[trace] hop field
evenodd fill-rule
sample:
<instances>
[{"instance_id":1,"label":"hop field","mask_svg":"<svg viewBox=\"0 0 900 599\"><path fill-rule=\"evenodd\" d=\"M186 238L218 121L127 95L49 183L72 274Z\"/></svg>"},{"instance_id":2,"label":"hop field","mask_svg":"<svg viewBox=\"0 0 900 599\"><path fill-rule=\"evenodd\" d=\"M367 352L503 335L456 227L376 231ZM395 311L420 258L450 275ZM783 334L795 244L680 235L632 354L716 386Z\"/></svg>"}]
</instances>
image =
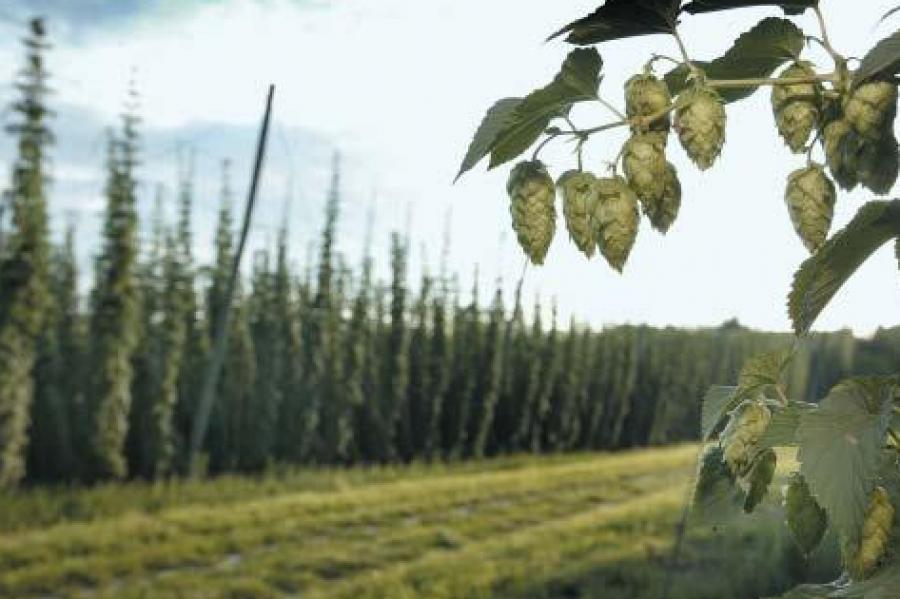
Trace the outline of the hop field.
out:
<instances>
[{"instance_id":1,"label":"hop field","mask_svg":"<svg viewBox=\"0 0 900 599\"><path fill-rule=\"evenodd\" d=\"M258 479L232 477L203 482L162 485L117 485L84 490L38 490L5 497L0 512L19 515L4 522L0 548L0 598L274 598L278 597L343 598L477 598L624 597L659 598L668 572L673 572L671 598L755 597L786 587L799 572L789 572L782 557L795 554L778 521L774 500L753 522L691 528L680 562L670 569L667 558L698 453L695 445L612 454L510 458L467 464L281 473ZM773 578L759 578L759 572L773 572Z\"/></svg>"}]
</instances>

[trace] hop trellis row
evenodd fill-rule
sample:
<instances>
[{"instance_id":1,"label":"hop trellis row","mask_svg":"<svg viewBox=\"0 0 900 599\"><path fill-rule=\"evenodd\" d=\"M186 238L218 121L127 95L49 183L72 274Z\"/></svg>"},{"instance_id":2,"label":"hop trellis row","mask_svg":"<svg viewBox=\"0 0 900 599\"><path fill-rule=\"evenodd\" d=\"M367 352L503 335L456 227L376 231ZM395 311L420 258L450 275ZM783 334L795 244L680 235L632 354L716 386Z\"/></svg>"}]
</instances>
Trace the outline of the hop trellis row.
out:
<instances>
[{"instance_id":1,"label":"hop trellis row","mask_svg":"<svg viewBox=\"0 0 900 599\"><path fill-rule=\"evenodd\" d=\"M863 188L877 195L889 195L897 180L900 163L895 127L900 76L900 31L884 39L860 59L850 59L833 46L819 0L658 0L643 2L608 0L587 16L571 23L553 35L576 45L551 83L521 98L502 99L487 113L461 165L460 176L489 155L491 169L514 160L536 146L530 160L513 167L509 187L513 225L523 249L534 265L544 263L554 238L557 190L570 239L588 259L598 250L610 267L622 273L637 239L643 214L657 231L667 233L676 223L683 200L680 175L670 160L672 135L699 172L714 168L724 151L741 152L740 140L728 139L729 106L765 88L770 97L771 116L765 115L798 163L784 182L784 212L810 256L798 269L788 300L788 312L798 338L786 351L758 356L746 363L736 387L713 387L703 401L703 432L707 445L700 460L694 510L705 510L714 496L730 498L750 513L772 493L780 446L797 447L800 467L782 493L788 527L799 548L808 556L823 540L827 528L834 528L843 548L845 575L833 585L806 586L798 596L847 597L896 588L900 577L900 542L895 514L900 496L900 371L892 376L848 379L840 383L816 405L789 398L784 373L818 316L853 273L878 249L893 242L900 262L900 200L867 202L841 232L831 233L839 191ZM713 60L696 60L689 53L678 26L693 15L718 13L752 6L780 8L784 16L768 16L737 38L725 53ZM624 83L624 108L620 109L602 95L602 60L597 46L611 40L649 35L670 35L677 57L651 54L641 70ZM583 147L608 131L627 127L631 134L601 172L584 166ZM574 140L574 164L552 185L554 166L540 162L541 152L550 142ZM616 118L591 128L577 125L570 109L581 103L598 103ZM813 17L818 29L812 34L801 30L797 16ZM882 17L882 21L900 14L899 6Z\"/></svg>"}]
</instances>

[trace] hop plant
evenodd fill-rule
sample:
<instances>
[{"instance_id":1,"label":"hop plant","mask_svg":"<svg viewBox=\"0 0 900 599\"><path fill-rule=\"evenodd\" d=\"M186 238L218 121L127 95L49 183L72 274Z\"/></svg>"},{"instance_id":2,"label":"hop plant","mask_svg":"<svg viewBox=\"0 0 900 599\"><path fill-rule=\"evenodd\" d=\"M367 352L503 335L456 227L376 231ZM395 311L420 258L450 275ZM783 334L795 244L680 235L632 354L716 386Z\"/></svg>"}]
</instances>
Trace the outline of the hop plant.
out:
<instances>
[{"instance_id":1,"label":"hop plant","mask_svg":"<svg viewBox=\"0 0 900 599\"><path fill-rule=\"evenodd\" d=\"M887 492L883 487L876 487L873 492L865 516L861 540L858 548L847 561L848 568L851 575L855 580L862 580L868 577L875 569L886 552L895 514L895 510Z\"/></svg>"},{"instance_id":2,"label":"hop plant","mask_svg":"<svg viewBox=\"0 0 900 599\"><path fill-rule=\"evenodd\" d=\"M581 252L585 254L588 258L592 257L596 249L596 228L593 221L597 203L597 179L592 173L574 170L567 172L561 176L557 184L561 192L563 200L563 209L567 227L570 237Z\"/></svg>"},{"instance_id":3,"label":"hop plant","mask_svg":"<svg viewBox=\"0 0 900 599\"><path fill-rule=\"evenodd\" d=\"M784 491L784 500L787 524L792 537L804 554L809 555L819 544L824 536L827 526L827 516L825 511L816 501L812 495L804 477L798 472L791 476Z\"/></svg>"},{"instance_id":4,"label":"hop plant","mask_svg":"<svg viewBox=\"0 0 900 599\"><path fill-rule=\"evenodd\" d=\"M803 83L801 84L777 85L773 87L771 98L772 107L778 130L788 147L795 153L801 153L820 119L820 106L821 85L813 83ZM798 62L785 69L780 76L781 79L793 79L814 76L815 72L808 62Z\"/></svg>"},{"instance_id":5,"label":"hop plant","mask_svg":"<svg viewBox=\"0 0 900 599\"><path fill-rule=\"evenodd\" d=\"M676 112L675 127L682 145L690 157L701 170L709 169L719 156L724 145L727 122L727 116L721 99L716 91L703 87L698 87L685 92L679 99L683 106Z\"/></svg>"},{"instance_id":6,"label":"hop plant","mask_svg":"<svg viewBox=\"0 0 900 599\"><path fill-rule=\"evenodd\" d=\"M862 84L849 94L844 102L844 115L851 126L864 138L875 141L881 139L884 130L892 125L897 113L898 90L894 83L882 81L877 81Z\"/></svg>"},{"instance_id":7,"label":"hop plant","mask_svg":"<svg viewBox=\"0 0 900 599\"><path fill-rule=\"evenodd\" d=\"M650 74L640 74L634 76L625 83L626 116L630 119L651 117L662 112L671 105L672 99L669 89L665 82ZM671 125L671 120L667 112L666 114L653 122L646 128L651 131L662 132L668 135ZM641 132L638 127L633 126L632 130L636 133Z\"/></svg>"},{"instance_id":8,"label":"hop plant","mask_svg":"<svg viewBox=\"0 0 900 599\"><path fill-rule=\"evenodd\" d=\"M849 191L855 188L858 184L859 180L857 175L855 161L852 153L846 151L851 139L857 136L848 120L839 117L827 124L823 130L822 134L827 164L835 180L842 189Z\"/></svg>"},{"instance_id":9,"label":"hop plant","mask_svg":"<svg viewBox=\"0 0 900 599\"><path fill-rule=\"evenodd\" d=\"M553 238L556 226L555 185L543 164L539 161L528 161L520 163L513 168L507 184L507 191L511 200L510 209L513 227L522 248L533 264L539 265L543 263Z\"/></svg>"},{"instance_id":10,"label":"hop plant","mask_svg":"<svg viewBox=\"0 0 900 599\"><path fill-rule=\"evenodd\" d=\"M815 252L825 241L831 226L836 198L835 186L827 176L822 165L813 163L806 167L795 171L789 175L785 198L794 228L810 252Z\"/></svg>"},{"instance_id":11,"label":"hop plant","mask_svg":"<svg viewBox=\"0 0 900 599\"><path fill-rule=\"evenodd\" d=\"M731 414L729 422L722 434L721 439L725 461L736 476L744 476L751 465L754 457L754 451L760 438L767 428L771 420L771 412L762 401L746 401L738 406Z\"/></svg>"},{"instance_id":12,"label":"hop plant","mask_svg":"<svg viewBox=\"0 0 900 599\"><path fill-rule=\"evenodd\" d=\"M750 513L756 508L766 495L775 473L777 464L777 455L773 449L769 448L764 451L755 459L751 468L744 481L747 495L744 504L744 511Z\"/></svg>"},{"instance_id":13,"label":"hop plant","mask_svg":"<svg viewBox=\"0 0 900 599\"><path fill-rule=\"evenodd\" d=\"M662 195L654 201L646 200L641 201L644 213L649 219L653 227L662 233L667 233L676 219L680 209L682 196L682 189L676 168L671 163L667 163L664 179L664 189Z\"/></svg>"},{"instance_id":14,"label":"hop plant","mask_svg":"<svg viewBox=\"0 0 900 599\"><path fill-rule=\"evenodd\" d=\"M634 134L627 142L623 150L623 169L629 185L642 203L654 203L663 196L666 190L666 179L667 165L665 153L665 135L657 133Z\"/></svg>"},{"instance_id":15,"label":"hop plant","mask_svg":"<svg viewBox=\"0 0 900 599\"><path fill-rule=\"evenodd\" d=\"M637 237L639 223L638 198L622 177L597 179L597 190L598 198L594 221L597 228L597 238L600 251L609 264L617 271L622 271Z\"/></svg>"}]
</instances>

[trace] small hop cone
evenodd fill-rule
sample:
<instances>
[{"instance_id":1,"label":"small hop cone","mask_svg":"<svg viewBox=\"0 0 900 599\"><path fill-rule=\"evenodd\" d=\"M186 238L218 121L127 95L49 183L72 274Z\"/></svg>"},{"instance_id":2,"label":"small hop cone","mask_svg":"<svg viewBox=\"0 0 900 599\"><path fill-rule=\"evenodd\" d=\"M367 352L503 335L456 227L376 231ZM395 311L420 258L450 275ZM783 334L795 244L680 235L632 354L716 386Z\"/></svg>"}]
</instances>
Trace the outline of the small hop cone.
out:
<instances>
[{"instance_id":1,"label":"small hop cone","mask_svg":"<svg viewBox=\"0 0 900 599\"><path fill-rule=\"evenodd\" d=\"M588 258L592 257L596 249L596 228L593 222L597 201L596 177L591 173L579 171L570 171L561 176L557 184L561 191L563 199L563 209L567 227L570 237L581 252L585 254Z\"/></svg>"},{"instance_id":2,"label":"small hop cone","mask_svg":"<svg viewBox=\"0 0 900 599\"><path fill-rule=\"evenodd\" d=\"M507 185L507 191L511 200L510 209L513 227L522 248L533 264L542 265L554 236L556 224L555 187L554 182L540 161L520 162L511 172Z\"/></svg>"},{"instance_id":3,"label":"small hop cone","mask_svg":"<svg viewBox=\"0 0 900 599\"><path fill-rule=\"evenodd\" d=\"M693 498L694 507L700 507L714 500L720 484L732 485L734 478L730 470L724 461L723 449L717 444L711 444L706 447L700 458Z\"/></svg>"},{"instance_id":4,"label":"small hop cone","mask_svg":"<svg viewBox=\"0 0 900 599\"><path fill-rule=\"evenodd\" d=\"M629 186L637 195L642 204L647 202L654 203L662 197L666 189L666 177L667 165L665 153L665 137L657 133L634 134L626 143L623 149L623 168Z\"/></svg>"},{"instance_id":5,"label":"small hop cone","mask_svg":"<svg viewBox=\"0 0 900 599\"><path fill-rule=\"evenodd\" d=\"M809 166L795 171L789 175L785 198L794 227L804 244L810 252L815 252L825 241L831 226L836 198L836 189L821 165L813 163Z\"/></svg>"},{"instance_id":6,"label":"small hop cone","mask_svg":"<svg viewBox=\"0 0 900 599\"><path fill-rule=\"evenodd\" d=\"M774 477L777 464L777 455L773 449L768 448L755 459L749 473L746 477L747 494L744 506L745 513L752 513L766 495L769 487Z\"/></svg>"},{"instance_id":7,"label":"small hop cone","mask_svg":"<svg viewBox=\"0 0 900 599\"><path fill-rule=\"evenodd\" d=\"M871 140L862 137L863 142L859 150L857 164L857 176L861 184L876 194L885 195L893 188L900 172L900 152L898 152L898 142L892 130L888 129L879 140Z\"/></svg>"},{"instance_id":8,"label":"small hop cone","mask_svg":"<svg viewBox=\"0 0 900 599\"><path fill-rule=\"evenodd\" d=\"M788 85L776 85L772 87L772 111L775 115L775 122L784 141L795 154L802 152L809 138L819 121L821 114L819 107L821 99L821 86L815 83L799 83ZM808 62L800 62L790 66L781 73L780 79L794 79L814 76L816 73Z\"/></svg>"},{"instance_id":9,"label":"small hop cone","mask_svg":"<svg viewBox=\"0 0 900 599\"><path fill-rule=\"evenodd\" d=\"M630 119L642 117L650 117L663 111L671 105L672 99L669 89L665 82L650 74L640 74L634 76L625 83L626 116ZM649 124L648 131L668 133L671 126L671 121L668 114ZM635 133L640 132L637 127L632 127Z\"/></svg>"},{"instance_id":10,"label":"small hop cone","mask_svg":"<svg viewBox=\"0 0 900 599\"><path fill-rule=\"evenodd\" d=\"M597 238L600 251L611 267L621 273L637 237L640 216L637 197L622 177L597 179L598 200L594 220L597 232Z\"/></svg>"},{"instance_id":11,"label":"small hop cone","mask_svg":"<svg viewBox=\"0 0 900 599\"><path fill-rule=\"evenodd\" d=\"M895 84L881 81L861 84L847 98L844 104L844 115L851 126L861 135L865 138L875 141L881 138L884 131L893 127L893 122L897 114L898 91Z\"/></svg>"},{"instance_id":12,"label":"small hop cone","mask_svg":"<svg viewBox=\"0 0 900 599\"><path fill-rule=\"evenodd\" d=\"M855 580L863 580L871 575L886 552L895 515L895 511L888 494L884 488L879 486L874 489L866 513L859 547L847 561L848 570Z\"/></svg>"},{"instance_id":13,"label":"small hop cone","mask_svg":"<svg viewBox=\"0 0 900 599\"><path fill-rule=\"evenodd\" d=\"M827 164L832 175L840 187L847 191L853 190L859 182L853 157L853 152L846 152L847 149L858 136L846 119L838 119L829 123L823 130L822 134Z\"/></svg>"},{"instance_id":14,"label":"small hop cone","mask_svg":"<svg viewBox=\"0 0 900 599\"><path fill-rule=\"evenodd\" d=\"M759 440L768 427L771 420L771 412L762 401L747 401L738 406L732 413L728 424L722 433L721 440L725 461L736 476L744 476L748 469L754 456L754 450Z\"/></svg>"},{"instance_id":15,"label":"small hop cone","mask_svg":"<svg viewBox=\"0 0 900 599\"><path fill-rule=\"evenodd\" d=\"M675 128L678 133L682 145L690 157L701 170L709 169L719 156L724 145L727 122L727 116L721 98L715 91L707 88L696 88L684 93L681 99L685 104L677 111L675 119Z\"/></svg>"},{"instance_id":16,"label":"small hop cone","mask_svg":"<svg viewBox=\"0 0 900 599\"><path fill-rule=\"evenodd\" d=\"M663 194L655 201L641 201L644 213L649 219L653 227L663 234L667 233L676 219L680 209L682 197L682 189L676 168L671 163L667 163Z\"/></svg>"},{"instance_id":17,"label":"small hop cone","mask_svg":"<svg viewBox=\"0 0 900 599\"><path fill-rule=\"evenodd\" d=\"M802 474L795 472L791 477L784 492L784 509L788 527L794 540L805 555L809 555L821 543L828 525L828 516L813 496Z\"/></svg>"}]
</instances>

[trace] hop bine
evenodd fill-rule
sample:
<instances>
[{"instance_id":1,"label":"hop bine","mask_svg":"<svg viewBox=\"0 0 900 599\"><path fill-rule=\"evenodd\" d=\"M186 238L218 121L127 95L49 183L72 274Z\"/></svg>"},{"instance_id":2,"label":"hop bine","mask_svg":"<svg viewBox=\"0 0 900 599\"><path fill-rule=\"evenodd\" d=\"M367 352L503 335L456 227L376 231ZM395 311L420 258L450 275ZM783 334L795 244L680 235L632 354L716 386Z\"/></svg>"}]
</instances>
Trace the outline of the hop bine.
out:
<instances>
[{"instance_id":1,"label":"hop bine","mask_svg":"<svg viewBox=\"0 0 900 599\"><path fill-rule=\"evenodd\" d=\"M671 105L672 99L668 86L662 81L650 74L640 74L634 76L625 83L626 116L630 119L651 117L662 112ZM671 120L668 113L648 125L647 130L668 134L671 126ZM632 126L632 131L636 133L642 132L638 126Z\"/></svg>"},{"instance_id":2,"label":"hop bine","mask_svg":"<svg viewBox=\"0 0 900 599\"><path fill-rule=\"evenodd\" d=\"M818 124L820 119L821 85L816 83L802 83L773 86L771 101L778 131L790 149L795 153L802 153L811 134ZM815 72L808 62L798 62L785 69L780 76L781 79L793 79L815 76Z\"/></svg>"},{"instance_id":3,"label":"hop bine","mask_svg":"<svg viewBox=\"0 0 900 599\"><path fill-rule=\"evenodd\" d=\"M598 198L594 221L597 228L597 238L600 251L609 264L617 271L622 271L636 239L639 223L638 198L622 177L597 179L597 192Z\"/></svg>"},{"instance_id":4,"label":"hop bine","mask_svg":"<svg viewBox=\"0 0 900 599\"><path fill-rule=\"evenodd\" d=\"M815 252L825 241L831 226L836 198L835 186L827 176L822 165L813 163L807 167L795 171L789 175L785 196L785 200L795 229L810 252Z\"/></svg>"},{"instance_id":5,"label":"hop bine","mask_svg":"<svg viewBox=\"0 0 900 599\"><path fill-rule=\"evenodd\" d=\"M744 476L752 464L756 447L759 440L768 427L771 420L771 412L762 401L746 401L737 407L731 414L730 420L721 437L721 443L723 448L725 461L736 476Z\"/></svg>"},{"instance_id":6,"label":"hop bine","mask_svg":"<svg viewBox=\"0 0 900 599\"><path fill-rule=\"evenodd\" d=\"M865 516L860 543L858 548L847 561L847 566L852 577L856 580L862 580L871 575L886 552L895 514L895 510L887 492L883 487L876 487L873 492Z\"/></svg>"},{"instance_id":7,"label":"hop bine","mask_svg":"<svg viewBox=\"0 0 900 599\"><path fill-rule=\"evenodd\" d=\"M512 224L521 247L532 262L537 265L543 264L555 232L556 223L555 190L554 182L540 161L520 162L512 169L507 185L507 191L511 200L510 209Z\"/></svg>"},{"instance_id":8,"label":"hop bine","mask_svg":"<svg viewBox=\"0 0 900 599\"><path fill-rule=\"evenodd\" d=\"M819 544L824 536L827 526L827 516L825 511L816 501L812 495L804 477L799 473L794 473L789 480L784 492L785 500L785 508L787 524L792 537L804 554L809 555Z\"/></svg>"},{"instance_id":9,"label":"hop bine","mask_svg":"<svg viewBox=\"0 0 900 599\"><path fill-rule=\"evenodd\" d=\"M720 97L714 90L703 87L697 87L686 92L678 99L683 106L676 112L675 127L682 145L690 157L701 170L709 169L719 156L724 145L727 122L727 116Z\"/></svg>"},{"instance_id":10,"label":"hop bine","mask_svg":"<svg viewBox=\"0 0 900 599\"><path fill-rule=\"evenodd\" d=\"M596 228L594 224L594 215L597 203L597 179L593 174L576 170L567 172L561 176L557 184L562 194L563 200L563 209L567 227L570 237L580 251L590 258L596 250Z\"/></svg>"}]
</instances>

